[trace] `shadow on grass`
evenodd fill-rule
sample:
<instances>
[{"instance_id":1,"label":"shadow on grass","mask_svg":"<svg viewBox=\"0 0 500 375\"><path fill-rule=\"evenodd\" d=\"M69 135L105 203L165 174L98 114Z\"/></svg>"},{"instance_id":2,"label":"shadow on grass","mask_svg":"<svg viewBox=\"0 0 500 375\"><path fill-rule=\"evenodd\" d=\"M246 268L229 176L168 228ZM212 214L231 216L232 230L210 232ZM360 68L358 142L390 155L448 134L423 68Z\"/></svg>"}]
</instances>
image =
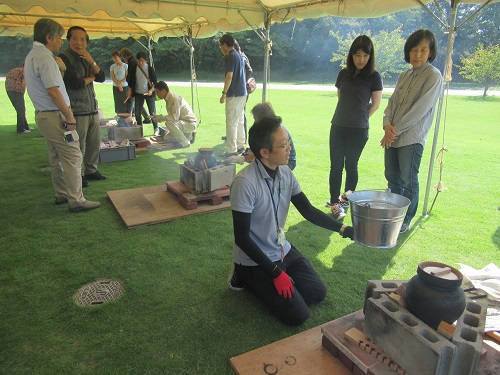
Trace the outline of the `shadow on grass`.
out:
<instances>
[{"instance_id":1,"label":"shadow on grass","mask_svg":"<svg viewBox=\"0 0 500 375\"><path fill-rule=\"evenodd\" d=\"M287 229L287 237L309 260L327 286L328 290L327 299L321 304L314 308L315 314L319 313L319 324L353 312L353 302L358 309L362 309L367 280L383 280L385 274L392 264L392 260L403 244L401 238L393 249L374 249L362 246L347 239L341 237L337 234L316 226L306 221L303 221Z\"/></svg>"}]
</instances>

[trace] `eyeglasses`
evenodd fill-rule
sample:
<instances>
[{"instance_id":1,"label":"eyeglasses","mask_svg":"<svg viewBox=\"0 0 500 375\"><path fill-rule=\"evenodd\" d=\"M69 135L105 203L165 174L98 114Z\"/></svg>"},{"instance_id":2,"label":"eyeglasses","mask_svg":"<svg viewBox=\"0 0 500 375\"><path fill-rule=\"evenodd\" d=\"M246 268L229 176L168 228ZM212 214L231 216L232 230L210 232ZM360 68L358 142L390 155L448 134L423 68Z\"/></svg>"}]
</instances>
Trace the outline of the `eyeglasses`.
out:
<instances>
[{"instance_id":1,"label":"eyeglasses","mask_svg":"<svg viewBox=\"0 0 500 375\"><path fill-rule=\"evenodd\" d=\"M285 149L289 147L290 147L292 139L290 138L292 137L289 137L285 144L277 146L271 146L267 147L270 149L275 148L285 148Z\"/></svg>"}]
</instances>

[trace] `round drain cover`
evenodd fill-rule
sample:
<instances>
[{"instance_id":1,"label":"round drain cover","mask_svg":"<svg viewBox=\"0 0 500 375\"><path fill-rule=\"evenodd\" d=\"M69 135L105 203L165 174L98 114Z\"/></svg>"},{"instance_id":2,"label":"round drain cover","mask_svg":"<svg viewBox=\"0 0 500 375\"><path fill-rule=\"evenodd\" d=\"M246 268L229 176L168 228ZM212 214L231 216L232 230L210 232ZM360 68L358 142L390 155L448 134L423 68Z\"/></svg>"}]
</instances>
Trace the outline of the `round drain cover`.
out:
<instances>
[{"instance_id":1,"label":"round drain cover","mask_svg":"<svg viewBox=\"0 0 500 375\"><path fill-rule=\"evenodd\" d=\"M77 304L81 306L88 306L101 304L105 302L119 298L124 293L124 284L121 280L113 279L106 279L99 279L80 288L74 296L74 299Z\"/></svg>"}]
</instances>

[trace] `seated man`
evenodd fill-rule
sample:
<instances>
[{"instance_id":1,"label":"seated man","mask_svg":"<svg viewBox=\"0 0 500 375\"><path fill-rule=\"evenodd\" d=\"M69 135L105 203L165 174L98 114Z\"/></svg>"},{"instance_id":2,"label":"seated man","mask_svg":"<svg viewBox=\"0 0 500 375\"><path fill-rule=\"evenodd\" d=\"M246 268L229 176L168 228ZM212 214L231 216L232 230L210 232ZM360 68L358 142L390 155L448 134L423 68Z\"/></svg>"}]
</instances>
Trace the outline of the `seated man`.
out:
<instances>
[{"instance_id":1,"label":"seated man","mask_svg":"<svg viewBox=\"0 0 500 375\"><path fill-rule=\"evenodd\" d=\"M166 122L166 127L175 139L175 143L177 147L184 148L189 147L192 142L194 142L194 135L196 128L196 118L193 111L185 99L178 95L170 91L168 85L163 81L159 81L155 86L156 95L161 99L165 99L168 116L159 115L151 116L156 122Z\"/></svg>"},{"instance_id":2,"label":"seated man","mask_svg":"<svg viewBox=\"0 0 500 375\"><path fill-rule=\"evenodd\" d=\"M254 161L243 168L236 176L231 186L230 197L235 241L233 249L234 274L241 286L256 296L275 315L285 324L300 325L309 318L309 305L320 303L326 297L326 287L308 260L286 239L284 231L288 212L291 202L305 219L321 227L340 233L342 237L353 238L353 228L342 224L313 206L302 191L291 169L287 167L291 147L289 135L281 123L281 118L277 116L256 121L249 131L249 145L255 157Z\"/></svg>"}]
</instances>

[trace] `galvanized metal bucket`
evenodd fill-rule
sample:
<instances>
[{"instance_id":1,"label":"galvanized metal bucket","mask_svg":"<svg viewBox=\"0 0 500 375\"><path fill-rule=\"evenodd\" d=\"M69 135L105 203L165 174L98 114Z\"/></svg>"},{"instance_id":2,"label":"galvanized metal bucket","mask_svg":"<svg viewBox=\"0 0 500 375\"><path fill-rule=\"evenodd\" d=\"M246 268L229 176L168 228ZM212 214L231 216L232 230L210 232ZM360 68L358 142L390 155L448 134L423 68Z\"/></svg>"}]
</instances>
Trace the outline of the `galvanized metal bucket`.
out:
<instances>
[{"instance_id":1,"label":"galvanized metal bucket","mask_svg":"<svg viewBox=\"0 0 500 375\"><path fill-rule=\"evenodd\" d=\"M386 191L363 190L351 193L348 197L351 209L351 217L354 230L354 241L360 244L371 248L386 249L392 248L396 245L398 236L407 210L410 204L410 200L404 196Z\"/></svg>"}]
</instances>

